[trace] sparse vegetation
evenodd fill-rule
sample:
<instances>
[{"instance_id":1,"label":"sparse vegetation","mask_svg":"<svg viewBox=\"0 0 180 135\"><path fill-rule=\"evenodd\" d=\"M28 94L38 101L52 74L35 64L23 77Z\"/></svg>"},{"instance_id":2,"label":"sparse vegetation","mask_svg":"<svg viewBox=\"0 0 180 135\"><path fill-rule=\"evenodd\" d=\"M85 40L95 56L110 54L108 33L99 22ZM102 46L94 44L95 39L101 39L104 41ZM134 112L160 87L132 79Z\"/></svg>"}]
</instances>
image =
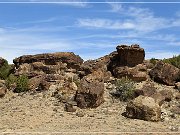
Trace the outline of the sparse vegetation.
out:
<instances>
[{"instance_id":1,"label":"sparse vegetation","mask_svg":"<svg viewBox=\"0 0 180 135\"><path fill-rule=\"evenodd\" d=\"M10 90L12 85L16 85L17 80L17 76L16 78L13 74L10 74L6 80L6 85Z\"/></svg>"},{"instance_id":2,"label":"sparse vegetation","mask_svg":"<svg viewBox=\"0 0 180 135\"><path fill-rule=\"evenodd\" d=\"M173 58L165 59L163 59L163 62L168 63L175 66L175 67L180 68L180 55L176 56L173 56Z\"/></svg>"},{"instance_id":3,"label":"sparse vegetation","mask_svg":"<svg viewBox=\"0 0 180 135\"><path fill-rule=\"evenodd\" d=\"M120 98L120 100L124 101L128 101L128 100L133 98L134 92L134 87L135 89L134 84L134 82L126 77L121 78L123 79L118 79L115 84L116 86L116 92L115 96L119 98Z\"/></svg>"},{"instance_id":4,"label":"sparse vegetation","mask_svg":"<svg viewBox=\"0 0 180 135\"><path fill-rule=\"evenodd\" d=\"M150 64L151 62L154 66L157 62L157 59L153 58L151 58L150 60Z\"/></svg>"},{"instance_id":5,"label":"sparse vegetation","mask_svg":"<svg viewBox=\"0 0 180 135\"><path fill-rule=\"evenodd\" d=\"M11 89L12 86L15 86L14 92L20 93L21 92L25 92L29 90L28 83L28 77L24 75L22 75L18 77L15 76L11 74L6 80L6 86Z\"/></svg>"},{"instance_id":6,"label":"sparse vegetation","mask_svg":"<svg viewBox=\"0 0 180 135\"><path fill-rule=\"evenodd\" d=\"M0 79L5 79L9 76L11 68L10 64L9 66L8 63L5 59L5 63L0 67Z\"/></svg>"}]
</instances>

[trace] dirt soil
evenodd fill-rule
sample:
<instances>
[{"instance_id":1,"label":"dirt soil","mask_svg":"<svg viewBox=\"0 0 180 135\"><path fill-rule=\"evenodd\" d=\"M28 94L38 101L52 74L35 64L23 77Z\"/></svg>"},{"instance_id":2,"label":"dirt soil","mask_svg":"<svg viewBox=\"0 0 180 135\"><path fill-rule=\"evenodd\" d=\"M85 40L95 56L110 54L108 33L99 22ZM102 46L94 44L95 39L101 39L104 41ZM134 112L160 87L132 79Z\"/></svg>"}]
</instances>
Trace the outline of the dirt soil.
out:
<instances>
[{"instance_id":1,"label":"dirt soil","mask_svg":"<svg viewBox=\"0 0 180 135\"><path fill-rule=\"evenodd\" d=\"M48 91L36 93L27 93L21 94L13 93L9 91L4 98L0 98L0 134L41 134L45 135L54 134L117 134L146 134L149 132L156 134L180 134L180 118L178 114L173 117L168 117L164 120L159 122L152 122L135 119L130 119L123 116L122 113L125 112L125 108L127 103L121 102L117 99L114 99L109 95L106 89L105 96L105 101L102 105L95 109L79 109L78 107L76 112L64 112L64 104L60 102L55 98L51 96L52 92ZM165 103L165 106L171 107L172 104L174 104L174 100L169 103Z\"/></svg>"}]
</instances>

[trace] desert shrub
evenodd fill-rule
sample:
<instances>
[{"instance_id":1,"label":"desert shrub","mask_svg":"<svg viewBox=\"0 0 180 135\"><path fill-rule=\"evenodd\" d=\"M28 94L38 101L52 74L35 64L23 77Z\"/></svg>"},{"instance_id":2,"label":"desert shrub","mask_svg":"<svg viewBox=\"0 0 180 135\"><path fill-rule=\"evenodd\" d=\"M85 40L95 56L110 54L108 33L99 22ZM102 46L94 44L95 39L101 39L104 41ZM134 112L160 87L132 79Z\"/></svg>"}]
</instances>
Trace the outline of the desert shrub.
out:
<instances>
[{"instance_id":1,"label":"desert shrub","mask_svg":"<svg viewBox=\"0 0 180 135\"><path fill-rule=\"evenodd\" d=\"M26 75L22 75L18 77L16 83L16 87L15 92L19 92L17 93L22 92L28 91L28 77Z\"/></svg>"},{"instance_id":2,"label":"desert shrub","mask_svg":"<svg viewBox=\"0 0 180 135\"><path fill-rule=\"evenodd\" d=\"M12 74L10 74L6 79L6 84L7 88L9 88L10 89L12 85L16 85L17 79L17 77Z\"/></svg>"},{"instance_id":3,"label":"desert shrub","mask_svg":"<svg viewBox=\"0 0 180 135\"><path fill-rule=\"evenodd\" d=\"M128 101L128 100L133 98L134 92L134 87L135 89L134 85L134 82L126 77L119 79L115 82L116 90L115 94L114 95L119 98L120 98L121 101Z\"/></svg>"},{"instance_id":4,"label":"desert shrub","mask_svg":"<svg viewBox=\"0 0 180 135\"><path fill-rule=\"evenodd\" d=\"M9 76L11 68L11 66L9 66L7 61L5 60L4 64L0 67L0 79L5 79Z\"/></svg>"},{"instance_id":5,"label":"desert shrub","mask_svg":"<svg viewBox=\"0 0 180 135\"><path fill-rule=\"evenodd\" d=\"M178 68L180 68L180 55L176 56L173 56L173 58L165 59L163 59L163 62L168 63Z\"/></svg>"},{"instance_id":6,"label":"desert shrub","mask_svg":"<svg viewBox=\"0 0 180 135\"><path fill-rule=\"evenodd\" d=\"M22 75L18 77L15 76L11 74L12 75L8 75L10 76L6 79L6 86L9 88L11 88L12 85L16 85L15 86L14 92L20 93L21 92L25 92L29 90L28 84L28 80L29 81L27 76L26 75Z\"/></svg>"},{"instance_id":7,"label":"desert shrub","mask_svg":"<svg viewBox=\"0 0 180 135\"><path fill-rule=\"evenodd\" d=\"M80 79L76 78L77 79L73 79L73 81L76 85L78 88L80 85Z\"/></svg>"},{"instance_id":8,"label":"desert shrub","mask_svg":"<svg viewBox=\"0 0 180 135\"><path fill-rule=\"evenodd\" d=\"M157 59L153 58L151 58L150 60L150 64L151 62L154 66L157 62Z\"/></svg>"}]
</instances>

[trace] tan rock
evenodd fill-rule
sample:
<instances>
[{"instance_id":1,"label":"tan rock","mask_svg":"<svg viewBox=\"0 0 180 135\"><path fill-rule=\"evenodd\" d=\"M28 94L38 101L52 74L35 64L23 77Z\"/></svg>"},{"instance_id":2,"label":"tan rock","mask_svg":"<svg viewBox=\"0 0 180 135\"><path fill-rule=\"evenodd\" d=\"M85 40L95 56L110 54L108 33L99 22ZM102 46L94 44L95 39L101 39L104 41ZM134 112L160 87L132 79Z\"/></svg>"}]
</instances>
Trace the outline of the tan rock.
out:
<instances>
[{"instance_id":1,"label":"tan rock","mask_svg":"<svg viewBox=\"0 0 180 135\"><path fill-rule=\"evenodd\" d=\"M159 105L157 104L153 98L144 96L140 96L136 98L132 101L131 101L127 104L126 111L126 116L130 118L134 118L139 119L150 121L159 121L161 116L161 109Z\"/></svg>"},{"instance_id":2,"label":"tan rock","mask_svg":"<svg viewBox=\"0 0 180 135\"><path fill-rule=\"evenodd\" d=\"M4 97L7 91L7 89L5 85L1 83L0 84L0 98Z\"/></svg>"},{"instance_id":3,"label":"tan rock","mask_svg":"<svg viewBox=\"0 0 180 135\"><path fill-rule=\"evenodd\" d=\"M178 83L175 83L175 88L179 90L180 92L180 82L176 82Z\"/></svg>"}]
</instances>

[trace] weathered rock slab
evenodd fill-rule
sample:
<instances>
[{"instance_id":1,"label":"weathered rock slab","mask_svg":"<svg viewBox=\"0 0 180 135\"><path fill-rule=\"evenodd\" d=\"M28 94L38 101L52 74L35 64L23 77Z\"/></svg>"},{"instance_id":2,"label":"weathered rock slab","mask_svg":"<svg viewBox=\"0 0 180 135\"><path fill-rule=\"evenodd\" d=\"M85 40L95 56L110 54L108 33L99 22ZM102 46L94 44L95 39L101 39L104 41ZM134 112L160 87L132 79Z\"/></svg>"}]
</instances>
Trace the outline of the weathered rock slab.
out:
<instances>
[{"instance_id":1,"label":"weathered rock slab","mask_svg":"<svg viewBox=\"0 0 180 135\"><path fill-rule=\"evenodd\" d=\"M177 80L180 79L180 70L174 66L163 62L161 61L159 61L156 65L149 73L151 77L154 81L168 85L174 85Z\"/></svg>"},{"instance_id":2,"label":"weathered rock slab","mask_svg":"<svg viewBox=\"0 0 180 135\"><path fill-rule=\"evenodd\" d=\"M77 92L75 98L76 103L77 101L77 106L81 108L93 108L97 107L102 103L104 102L103 93L104 95L104 87L103 72L99 71L98 71L93 72L93 73L86 76L81 79L80 84L80 85Z\"/></svg>"},{"instance_id":3,"label":"weathered rock slab","mask_svg":"<svg viewBox=\"0 0 180 135\"><path fill-rule=\"evenodd\" d=\"M144 96L140 96L136 98L132 101L131 101L127 104L126 111L126 116L130 118L146 120L147 121L159 121L161 117L161 109L159 105L157 104L153 98Z\"/></svg>"}]
</instances>

